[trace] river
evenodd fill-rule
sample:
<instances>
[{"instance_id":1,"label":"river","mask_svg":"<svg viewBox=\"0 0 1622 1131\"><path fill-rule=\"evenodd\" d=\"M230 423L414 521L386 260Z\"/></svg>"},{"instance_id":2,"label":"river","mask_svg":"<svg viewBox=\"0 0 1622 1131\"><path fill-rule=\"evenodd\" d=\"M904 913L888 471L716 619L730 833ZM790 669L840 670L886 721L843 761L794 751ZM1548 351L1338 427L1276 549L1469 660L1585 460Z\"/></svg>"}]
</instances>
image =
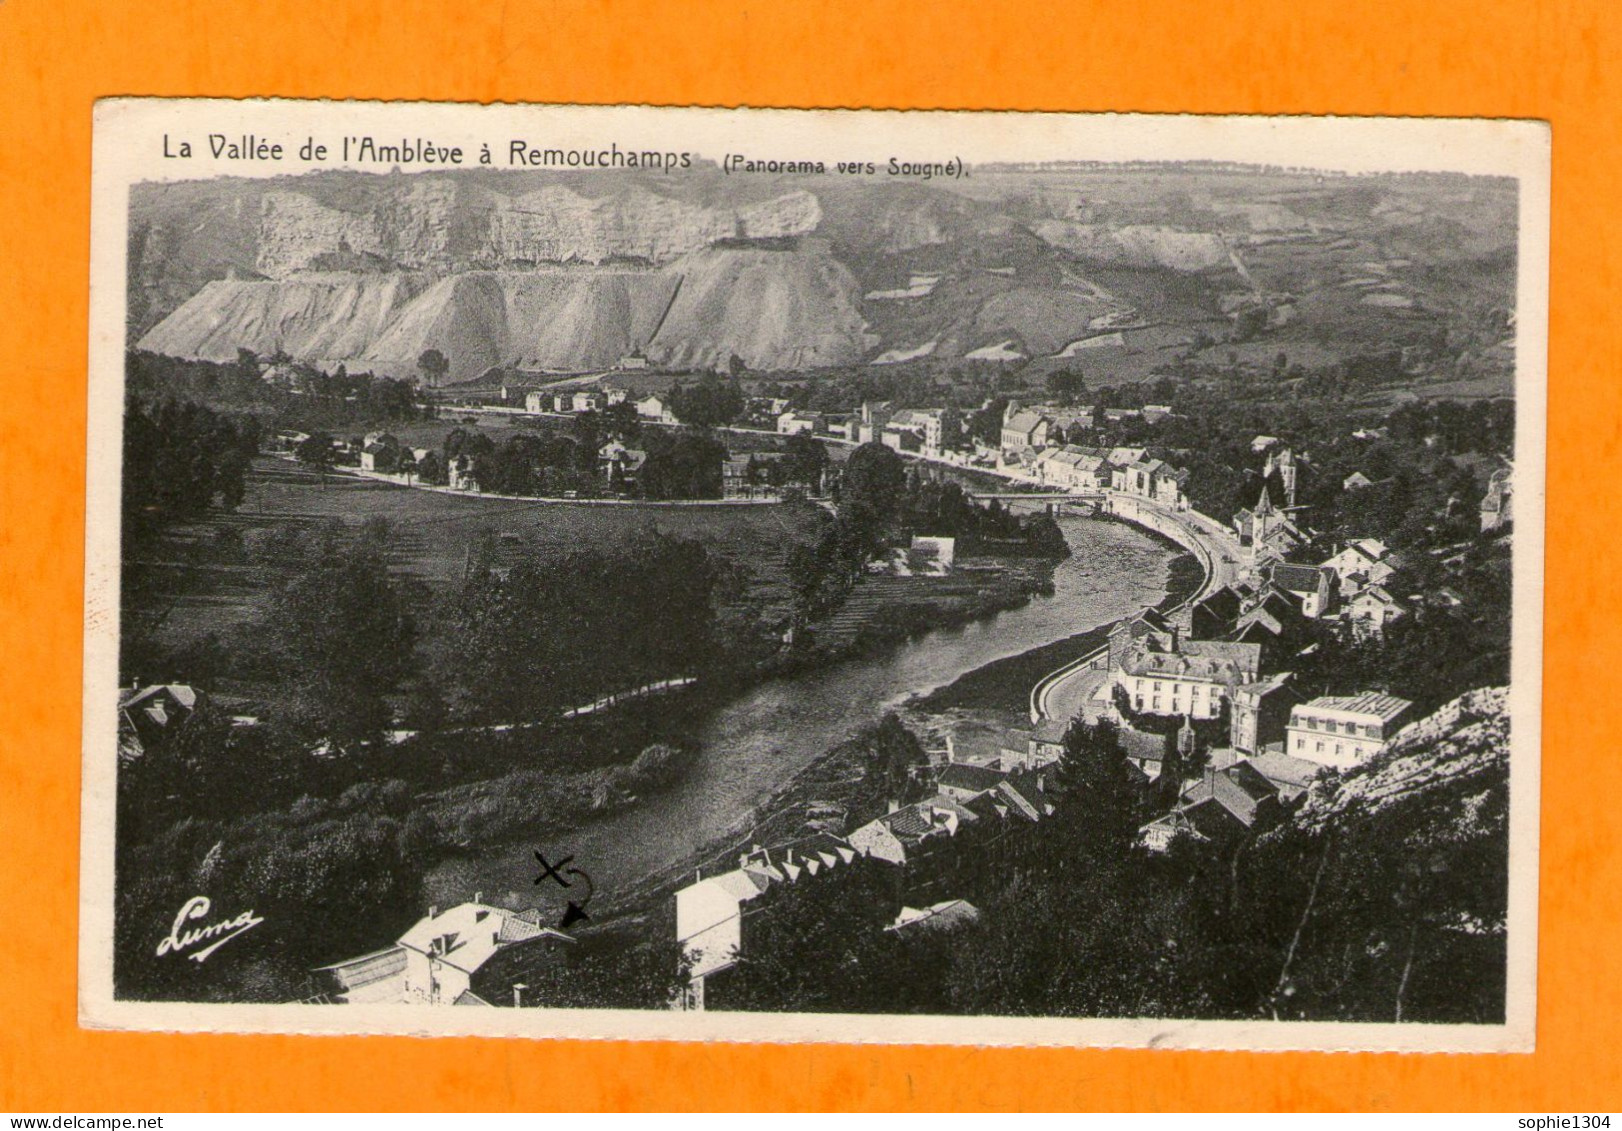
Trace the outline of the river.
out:
<instances>
[{"instance_id":1,"label":"river","mask_svg":"<svg viewBox=\"0 0 1622 1131\"><path fill-rule=\"evenodd\" d=\"M1126 525L1076 518L1059 520L1073 554L1055 569L1053 594L964 626L935 630L876 656L839 662L819 671L764 682L717 710L700 731L701 753L683 781L641 803L566 833L554 844L523 843L447 859L428 874L428 901L444 907L483 892L490 899L512 896L534 903L537 847L552 861L569 854L607 898L684 859L725 835L747 833L753 810L813 760L908 697L940 687L977 668L1112 621L1164 597L1168 562L1176 555L1163 544Z\"/></svg>"}]
</instances>

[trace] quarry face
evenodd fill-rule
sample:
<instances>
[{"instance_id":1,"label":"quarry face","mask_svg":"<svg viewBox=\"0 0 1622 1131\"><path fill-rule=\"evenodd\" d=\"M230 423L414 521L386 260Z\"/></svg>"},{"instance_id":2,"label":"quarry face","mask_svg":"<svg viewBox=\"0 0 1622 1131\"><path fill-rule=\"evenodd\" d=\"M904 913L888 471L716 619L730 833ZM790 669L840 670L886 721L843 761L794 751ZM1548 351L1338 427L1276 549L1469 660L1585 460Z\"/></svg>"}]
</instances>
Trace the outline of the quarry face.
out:
<instances>
[{"instance_id":1,"label":"quarry face","mask_svg":"<svg viewBox=\"0 0 1622 1131\"><path fill-rule=\"evenodd\" d=\"M724 369L735 356L757 372L925 358L1016 360L1086 354L1093 368L1222 328L1236 306L1327 295L1298 309L1347 321L1335 330L1378 337L1394 319L1422 318L1452 301L1448 295L1416 293L1403 277L1438 259L1492 264L1510 238L1448 211L1446 194L1412 185L1295 185L1286 177L1158 176L1151 187L1124 175L995 175L951 183L841 182L807 176L729 181L708 169L663 179L624 173L327 173L262 181L235 179L136 186L131 202L130 345L174 356L227 362L241 349L416 378L416 358L432 347L450 359L446 383L476 379L495 366L576 372L606 367L638 350L657 366ZM1393 264L1370 276L1369 261Z\"/></svg>"}]
</instances>

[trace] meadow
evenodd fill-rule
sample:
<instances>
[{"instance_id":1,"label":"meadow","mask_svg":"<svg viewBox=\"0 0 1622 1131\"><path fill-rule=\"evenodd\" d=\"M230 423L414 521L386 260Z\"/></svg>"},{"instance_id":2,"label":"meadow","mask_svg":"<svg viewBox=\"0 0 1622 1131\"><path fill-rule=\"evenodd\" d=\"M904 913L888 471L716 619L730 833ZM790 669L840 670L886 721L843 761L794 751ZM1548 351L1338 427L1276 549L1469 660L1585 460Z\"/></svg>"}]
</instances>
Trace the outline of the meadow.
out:
<instances>
[{"instance_id":1,"label":"meadow","mask_svg":"<svg viewBox=\"0 0 1622 1131\"><path fill-rule=\"evenodd\" d=\"M391 569L441 594L461 579L472 547L493 535L504 557L557 554L587 546L613 546L648 528L702 541L746 570L749 580L746 598L767 616L787 615L791 600L782 566L789 545L812 538L818 521L816 509L806 503L739 507L606 506L483 499L425 491L333 472L324 477L284 459L258 457L248 477L244 503L234 512L211 511L207 521L175 526L128 564L125 582L125 631L138 656L158 657L180 653L211 634L227 635L229 630L255 620L276 579L259 554L248 552L288 526L315 527L338 519L351 526L379 517L391 525ZM183 671L153 674L181 679Z\"/></svg>"}]
</instances>

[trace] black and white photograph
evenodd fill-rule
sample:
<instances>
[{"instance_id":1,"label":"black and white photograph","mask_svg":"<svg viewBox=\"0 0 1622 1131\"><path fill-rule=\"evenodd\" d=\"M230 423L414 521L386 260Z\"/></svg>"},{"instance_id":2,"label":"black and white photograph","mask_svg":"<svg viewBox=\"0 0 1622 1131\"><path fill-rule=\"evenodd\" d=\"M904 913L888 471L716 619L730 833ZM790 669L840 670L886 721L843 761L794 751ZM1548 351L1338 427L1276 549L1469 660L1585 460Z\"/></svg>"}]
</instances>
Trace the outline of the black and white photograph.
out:
<instances>
[{"instance_id":1,"label":"black and white photograph","mask_svg":"<svg viewBox=\"0 0 1622 1131\"><path fill-rule=\"evenodd\" d=\"M1237 1048L1526 1050L1534 1036L1549 156L1544 127L1506 121L759 110L129 99L101 103L95 129L80 1008L85 1025L130 1029Z\"/></svg>"}]
</instances>

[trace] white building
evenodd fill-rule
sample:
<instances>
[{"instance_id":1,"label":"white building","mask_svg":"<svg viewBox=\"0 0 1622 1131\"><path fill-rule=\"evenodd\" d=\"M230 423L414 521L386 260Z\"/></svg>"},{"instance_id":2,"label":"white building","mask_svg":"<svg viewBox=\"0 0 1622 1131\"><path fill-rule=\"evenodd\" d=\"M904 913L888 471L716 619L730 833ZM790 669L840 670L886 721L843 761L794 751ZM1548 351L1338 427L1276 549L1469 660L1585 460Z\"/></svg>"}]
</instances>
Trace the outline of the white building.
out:
<instances>
[{"instance_id":1,"label":"white building","mask_svg":"<svg viewBox=\"0 0 1622 1131\"><path fill-rule=\"evenodd\" d=\"M433 908L389 948L322 968L317 972L331 974L339 986L338 1000L351 1004L408 1003L439 1005L491 1005L471 988L474 976L498 954L516 947L547 946L574 943L573 937L540 924L539 910L515 911L482 903L478 894L474 900L442 911Z\"/></svg>"},{"instance_id":2,"label":"white building","mask_svg":"<svg viewBox=\"0 0 1622 1131\"><path fill-rule=\"evenodd\" d=\"M787 435L800 434L814 434L822 424L822 419L818 414L793 411L789 411L777 416L777 430L779 434Z\"/></svg>"},{"instance_id":3,"label":"white building","mask_svg":"<svg viewBox=\"0 0 1622 1131\"><path fill-rule=\"evenodd\" d=\"M1232 697L1237 688L1257 681L1261 650L1258 644L1208 641L1175 641L1168 650L1153 636L1129 642L1118 654L1119 658L1112 675L1115 684L1126 692L1135 711L1146 714L1188 716L1197 720L1218 717L1222 703Z\"/></svg>"},{"instance_id":4,"label":"white building","mask_svg":"<svg viewBox=\"0 0 1622 1131\"><path fill-rule=\"evenodd\" d=\"M635 402L636 413L640 419L663 424L674 424L678 422L665 397L658 394L651 394Z\"/></svg>"},{"instance_id":5,"label":"white building","mask_svg":"<svg viewBox=\"0 0 1622 1131\"><path fill-rule=\"evenodd\" d=\"M1384 583L1395 571L1401 563L1400 559L1391 554L1386 545L1377 539L1367 538L1352 541L1319 565L1335 572L1342 595L1347 595L1367 585Z\"/></svg>"},{"instance_id":6,"label":"white building","mask_svg":"<svg viewBox=\"0 0 1622 1131\"><path fill-rule=\"evenodd\" d=\"M1286 753L1294 757L1339 769L1349 768L1380 752L1406 719L1412 705L1409 701L1376 692L1367 692L1356 696L1320 697L1292 708L1286 735Z\"/></svg>"},{"instance_id":7,"label":"white building","mask_svg":"<svg viewBox=\"0 0 1622 1131\"><path fill-rule=\"evenodd\" d=\"M1094 490L1110 487L1110 469L1102 452L1073 445L1067 445L1061 448L1047 448L1037 458L1035 464L1038 477L1043 483L1071 490Z\"/></svg>"}]
</instances>

